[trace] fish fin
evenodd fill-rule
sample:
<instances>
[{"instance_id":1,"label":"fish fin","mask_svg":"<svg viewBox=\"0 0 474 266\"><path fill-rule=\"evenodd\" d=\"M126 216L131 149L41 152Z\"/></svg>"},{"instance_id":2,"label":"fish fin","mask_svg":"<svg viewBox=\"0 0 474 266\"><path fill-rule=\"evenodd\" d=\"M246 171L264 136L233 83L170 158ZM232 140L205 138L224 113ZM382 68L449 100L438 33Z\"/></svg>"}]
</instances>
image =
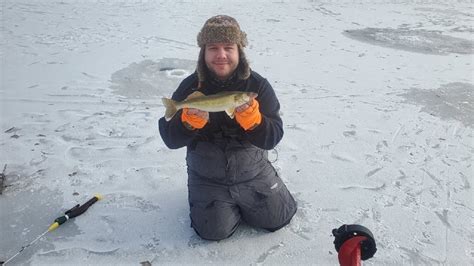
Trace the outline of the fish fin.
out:
<instances>
[{"instance_id":1,"label":"fish fin","mask_svg":"<svg viewBox=\"0 0 474 266\"><path fill-rule=\"evenodd\" d=\"M233 107L231 108L225 110L225 111L230 118L233 119L235 116L235 108Z\"/></svg>"},{"instance_id":2,"label":"fish fin","mask_svg":"<svg viewBox=\"0 0 474 266\"><path fill-rule=\"evenodd\" d=\"M197 97L201 97L206 95L204 94L203 93L199 91L196 91L187 96L186 100L187 98L187 100L192 99Z\"/></svg>"},{"instance_id":3,"label":"fish fin","mask_svg":"<svg viewBox=\"0 0 474 266\"><path fill-rule=\"evenodd\" d=\"M176 114L177 110L176 105L176 101L166 98L162 98L163 105L164 105L166 109L165 112L165 119L166 121L170 121L172 117Z\"/></svg>"}]
</instances>

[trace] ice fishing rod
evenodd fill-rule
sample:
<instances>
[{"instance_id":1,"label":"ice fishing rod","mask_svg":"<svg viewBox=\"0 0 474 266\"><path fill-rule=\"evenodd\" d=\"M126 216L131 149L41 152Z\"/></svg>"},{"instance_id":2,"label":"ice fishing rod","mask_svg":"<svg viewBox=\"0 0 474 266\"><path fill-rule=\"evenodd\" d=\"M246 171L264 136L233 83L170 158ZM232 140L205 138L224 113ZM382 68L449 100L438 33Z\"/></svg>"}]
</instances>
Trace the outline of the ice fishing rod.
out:
<instances>
[{"instance_id":1,"label":"ice fishing rod","mask_svg":"<svg viewBox=\"0 0 474 266\"><path fill-rule=\"evenodd\" d=\"M69 210L64 213L66 214L62 216L55 219L54 221L45 232L40 235L35 239L28 244L24 246L14 255L5 261L0 261L0 265L4 265L12 260L27 248L31 246L46 234L56 229L68 220L78 216L82 214L92 205L99 200L103 198L101 195L97 194L92 198L82 205L78 204Z\"/></svg>"}]
</instances>

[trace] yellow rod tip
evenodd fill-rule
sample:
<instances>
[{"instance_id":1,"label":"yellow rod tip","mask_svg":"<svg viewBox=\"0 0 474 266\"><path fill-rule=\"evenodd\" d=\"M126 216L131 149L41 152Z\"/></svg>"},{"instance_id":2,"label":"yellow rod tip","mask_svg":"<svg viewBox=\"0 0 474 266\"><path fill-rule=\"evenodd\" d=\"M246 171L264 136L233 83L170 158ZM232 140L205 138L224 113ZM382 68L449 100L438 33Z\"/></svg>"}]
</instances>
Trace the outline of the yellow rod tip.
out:
<instances>
[{"instance_id":1,"label":"yellow rod tip","mask_svg":"<svg viewBox=\"0 0 474 266\"><path fill-rule=\"evenodd\" d=\"M58 222L54 222L56 223L51 224L49 228L48 227L48 231L52 231L59 227L59 223Z\"/></svg>"},{"instance_id":2,"label":"yellow rod tip","mask_svg":"<svg viewBox=\"0 0 474 266\"><path fill-rule=\"evenodd\" d=\"M98 200L102 200L103 198L104 197L100 194L96 194L94 195Z\"/></svg>"}]
</instances>

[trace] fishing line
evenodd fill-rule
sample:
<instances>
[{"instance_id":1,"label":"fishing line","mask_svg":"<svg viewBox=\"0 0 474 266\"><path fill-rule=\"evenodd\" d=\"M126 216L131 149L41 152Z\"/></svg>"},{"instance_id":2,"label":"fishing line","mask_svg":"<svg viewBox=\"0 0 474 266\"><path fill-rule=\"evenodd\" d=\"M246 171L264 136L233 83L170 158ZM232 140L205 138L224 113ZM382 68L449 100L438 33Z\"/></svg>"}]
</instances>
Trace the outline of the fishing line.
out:
<instances>
[{"instance_id":1,"label":"fishing line","mask_svg":"<svg viewBox=\"0 0 474 266\"><path fill-rule=\"evenodd\" d=\"M97 194L95 196L82 205L78 204L69 210L64 213L66 214L62 216L55 219L54 221L45 232L40 235L35 239L26 245L21 248L17 253L9 258L5 261L0 261L0 265L5 265L11 261L20 254L26 249L31 246L49 232L50 232L56 229L61 225L70 219L78 216L85 212L89 207L99 200L103 198L101 195Z\"/></svg>"}]
</instances>

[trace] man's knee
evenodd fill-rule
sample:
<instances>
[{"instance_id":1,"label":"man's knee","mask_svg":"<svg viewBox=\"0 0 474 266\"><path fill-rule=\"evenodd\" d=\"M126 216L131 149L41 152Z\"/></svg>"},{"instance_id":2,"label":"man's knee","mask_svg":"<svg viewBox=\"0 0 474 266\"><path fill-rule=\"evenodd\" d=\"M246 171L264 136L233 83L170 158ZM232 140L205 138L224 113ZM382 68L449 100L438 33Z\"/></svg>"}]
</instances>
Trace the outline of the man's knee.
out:
<instances>
[{"instance_id":1,"label":"man's knee","mask_svg":"<svg viewBox=\"0 0 474 266\"><path fill-rule=\"evenodd\" d=\"M287 221L286 221L280 225L277 226L272 228L263 228L271 232L274 232L279 230L284 227L290 223L295 213L296 213L297 207L295 206L294 212Z\"/></svg>"},{"instance_id":2,"label":"man's knee","mask_svg":"<svg viewBox=\"0 0 474 266\"><path fill-rule=\"evenodd\" d=\"M229 227L219 227L215 228L203 227L196 226L193 222L192 226L195 231L202 239L214 241L222 240L227 238L231 236L235 231L238 225L238 223L234 225L235 226L231 228Z\"/></svg>"},{"instance_id":3,"label":"man's knee","mask_svg":"<svg viewBox=\"0 0 474 266\"><path fill-rule=\"evenodd\" d=\"M232 204L230 204L225 202L215 201L210 204L205 205L197 204L191 204L191 225L198 235L202 238L208 240L221 240L230 237L238 226L240 222L240 214L238 208Z\"/></svg>"},{"instance_id":4,"label":"man's knee","mask_svg":"<svg viewBox=\"0 0 474 266\"><path fill-rule=\"evenodd\" d=\"M291 194L283 183L278 183L281 187L276 191L272 191L272 188L263 188L255 192L255 196L249 196L251 208L246 209L243 216L246 221L251 225L265 229L273 232L278 230L289 224L297 210L297 203Z\"/></svg>"}]
</instances>

